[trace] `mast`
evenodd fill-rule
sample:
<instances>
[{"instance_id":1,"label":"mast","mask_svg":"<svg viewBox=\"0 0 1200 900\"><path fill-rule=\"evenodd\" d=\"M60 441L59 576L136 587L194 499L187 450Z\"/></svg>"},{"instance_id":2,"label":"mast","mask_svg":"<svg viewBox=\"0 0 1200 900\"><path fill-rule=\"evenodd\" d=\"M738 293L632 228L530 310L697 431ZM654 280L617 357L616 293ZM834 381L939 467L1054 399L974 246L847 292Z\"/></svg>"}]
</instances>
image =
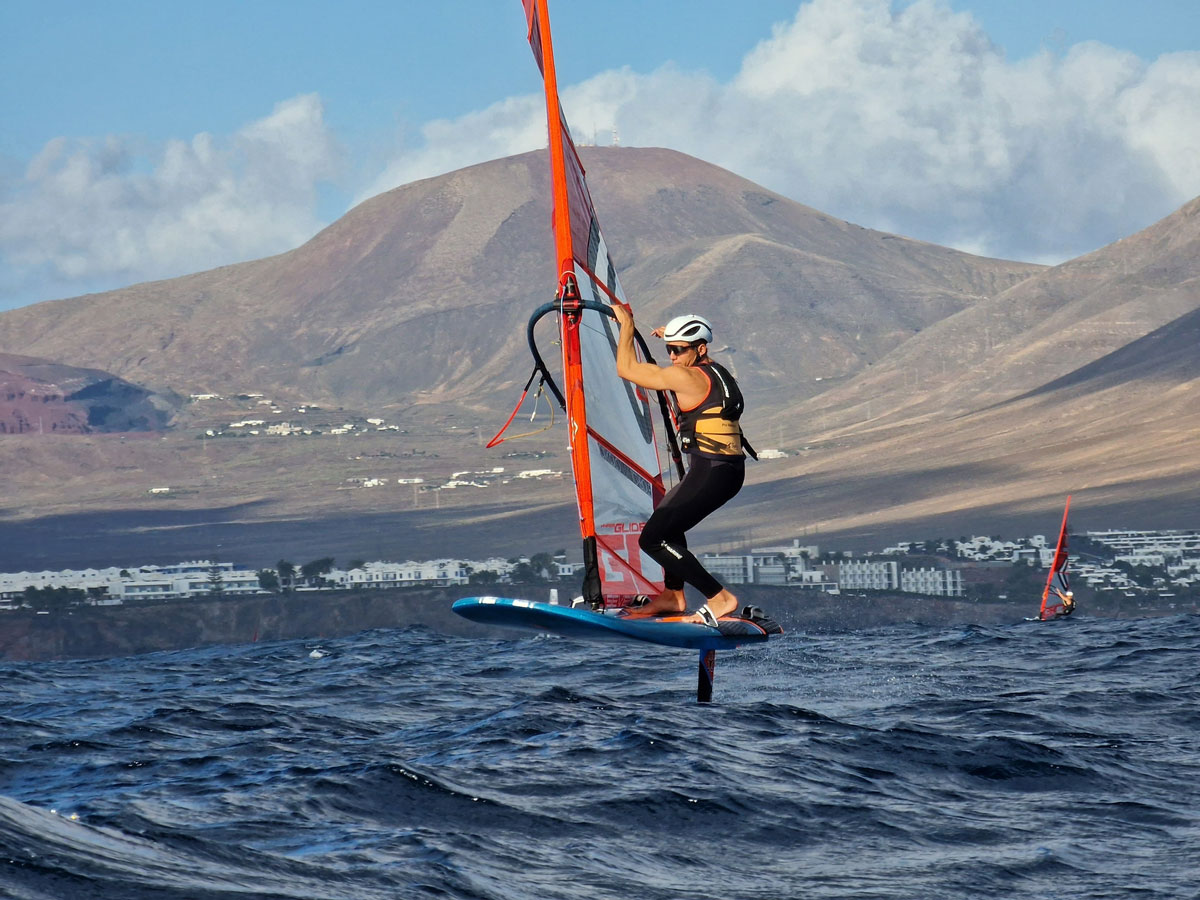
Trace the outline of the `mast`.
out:
<instances>
[{"instance_id":1,"label":"mast","mask_svg":"<svg viewBox=\"0 0 1200 900\"><path fill-rule=\"evenodd\" d=\"M585 545L585 564L588 556L588 544L595 536L592 488L591 481L578 475L590 470L589 448L586 439L586 401L583 390L582 367L579 328L582 315L578 285L574 277L575 254L572 240L571 215L572 206L567 184L567 155L568 149L582 178L583 168L579 162L560 108L549 16L546 0L523 0L530 23L530 42L537 57L540 45L539 63L544 78L551 172L552 216L559 275L557 298L561 305L560 330L568 427L568 444L576 479L576 489L580 526ZM585 595L600 592L595 584L591 591L585 590Z\"/></svg>"},{"instance_id":2,"label":"mast","mask_svg":"<svg viewBox=\"0 0 1200 900\"><path fill-rule=\"evenodd\" d=\"M645 521L665 493L662 464L655 441L650 400L647 392L615 376L617 329L606 308L626 301L594 211L583 168L560 105L549 18L546 0L524 0L530 46L543 76L546 103L557 278L556 302L562 354L564 403L585 565L584 596L593 606L621 606L637 593L655 593L661 588L661 568L640 551L636 541Z\"/></svg>"}]
</instances>

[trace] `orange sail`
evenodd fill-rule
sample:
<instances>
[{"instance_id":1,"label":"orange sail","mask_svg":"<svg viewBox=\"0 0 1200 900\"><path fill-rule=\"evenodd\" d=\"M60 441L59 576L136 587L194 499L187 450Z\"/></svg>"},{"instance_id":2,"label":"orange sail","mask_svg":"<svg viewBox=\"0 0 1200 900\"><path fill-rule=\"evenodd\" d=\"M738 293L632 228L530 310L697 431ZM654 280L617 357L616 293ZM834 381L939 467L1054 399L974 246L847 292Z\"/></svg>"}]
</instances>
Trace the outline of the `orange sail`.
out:
<instances>
[{"instance_id":1,"label":"orange sail","mask_svg":"<svg viewBox=\"0 0 1200 900\"><path fill-rule=\"evenodd\" d=\"M557 283L554 311L558 314L562 353L563 401L565 409L585 561L584 597L595 606L621 606L638 593L655 594L661 587L662 569L639 549L637 541L644 524L664 494L664 469L655 437L654 412L648 392L616 376L615 355L619 330L608 309L615 303L627 303L594 211L583 168L560 105L546 0L524 0L529 41L544 80L549 141Z\"/></svg>"},{"instance_id":2,"label":"orange sail","mask_svg":"<svg viewBox=\"0 0 1200 900\"><path fill-rule=\"evenodd\" d=\"M1068 556L1067 540L1068 516L1071 496L1068 496L1054 556L1043 592L1039 617L1043 621L1072 614L1075 607L1073 593L1070 588L1067 570Z\"/></svg>"}]
</instances>

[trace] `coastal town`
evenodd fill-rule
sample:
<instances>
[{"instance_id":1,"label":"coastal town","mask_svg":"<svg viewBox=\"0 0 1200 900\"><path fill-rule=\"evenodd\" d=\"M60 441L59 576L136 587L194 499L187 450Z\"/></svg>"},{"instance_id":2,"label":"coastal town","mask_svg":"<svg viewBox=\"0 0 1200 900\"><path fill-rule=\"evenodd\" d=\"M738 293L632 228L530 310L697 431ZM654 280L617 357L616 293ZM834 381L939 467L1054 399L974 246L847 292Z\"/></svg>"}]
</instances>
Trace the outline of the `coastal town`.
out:
<instances>
[{"instance_id":1,"label":"coastal town","mask_svg":"<svg viewBox=\"0 0 1200 900\"><path fill-rule=\"evenodd\" d=\"M478 584L520 584L524 593L545 593L530 586L574 578L581 566L561 552L512 558L444 559L421 561L355 561L340 569L328 558L298 565L285 561L259 569L213 560L198 560L168 565L115 566L77 570L0 573L0 610L38 610L74 604L101 606L275 593L352 591ZM725 583L771 585L834 595L880 592L963 599L1003 600L1014 576L1048 569L1055 549L1043 534L1014 540L978 536L967 539L901 542L871 554L821 553L819 546L794 539L791 544L733 552L700 554L704 565ZM1200 530L1104 530L1071 535L1073 584L1111 597L1169 601L1173 598L1200 590Z\"/></svg>"}]
</instances>

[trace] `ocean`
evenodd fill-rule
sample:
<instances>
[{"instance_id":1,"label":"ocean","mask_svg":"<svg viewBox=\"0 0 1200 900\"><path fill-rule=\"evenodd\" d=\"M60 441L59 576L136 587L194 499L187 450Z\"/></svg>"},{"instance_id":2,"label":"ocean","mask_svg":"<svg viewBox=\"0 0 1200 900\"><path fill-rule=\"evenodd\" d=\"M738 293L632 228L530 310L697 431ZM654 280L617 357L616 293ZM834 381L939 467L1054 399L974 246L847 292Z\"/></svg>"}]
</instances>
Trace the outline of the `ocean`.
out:
<instances>
[{"instance_id":1,"label":"ocean","mask_svg":"<svg viewBox=\"0 0 1200 900\"><path fill-rule=\"evenodd\" d=\"M639 644L590 644L549 636L472 640L415 628L373 631L335 640L258 643L90 661L0 664L0 896L25 900L280 898L486 898L492 900L711 898L1192 898L1200 896L1200 615L961 627L908 624L844 632L795 629L765 646L718 654L714 703L695 703L696 654Z\"/></svg>"}]
</instances>

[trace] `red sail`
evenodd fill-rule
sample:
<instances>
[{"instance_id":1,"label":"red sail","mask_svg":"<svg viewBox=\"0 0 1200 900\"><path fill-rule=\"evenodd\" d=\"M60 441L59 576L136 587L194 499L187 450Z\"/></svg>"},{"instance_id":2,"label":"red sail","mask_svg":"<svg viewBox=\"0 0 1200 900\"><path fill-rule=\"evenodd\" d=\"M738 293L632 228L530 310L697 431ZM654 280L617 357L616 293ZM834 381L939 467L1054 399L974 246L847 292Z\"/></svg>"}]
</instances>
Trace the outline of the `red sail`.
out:
<instances>
[{"instance_id":1,"label":"red sail","mask_svg":"<svg viewBox=\"0 0 1200 900\"><path fill-rule=\"evenodd\" d=\"M1068 556L1067 537L1069 505L1072 497L1068 496L1054 556L1043 593L1039 618L1045 620L1068 614L1073 611L1074 603L1067 571Z\"/></svg>"}]
</instances>

